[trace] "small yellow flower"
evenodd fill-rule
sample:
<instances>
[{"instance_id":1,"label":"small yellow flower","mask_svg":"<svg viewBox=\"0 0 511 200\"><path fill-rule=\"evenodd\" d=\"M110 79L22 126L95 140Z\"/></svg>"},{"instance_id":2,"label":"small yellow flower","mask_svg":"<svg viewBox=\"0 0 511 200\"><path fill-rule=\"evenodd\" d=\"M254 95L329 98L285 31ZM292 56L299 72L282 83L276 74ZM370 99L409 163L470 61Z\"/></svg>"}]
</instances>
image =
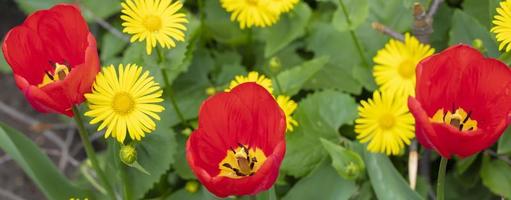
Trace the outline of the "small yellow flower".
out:
<instances>
[{"instance_id":1,"label":"small yellow flower","mask_svg":"<svg viewBox=\"0 0 511 200\"><path fill-rule=\"evenodd\" d=\"M511 45L509 45L511 42L511 0L505 0L507 1L502 1L500 2L500 6L496 9L497 13L498 14L494 16L494 20L491 22L495 25L491 30L491 32L495 33L497 41L500 42L499 49L499 50L503 50L505 47L505 51L508 52L511 50Z\"/></svg>"},{"instance_id":2,"label":"small yellow flower","mask_svg":"<svg viewBox=\"0 0 511 200\"><path fill-rule=\"evenodd\" d=\"M355 120L355 131L357 134L357 139L362 143L370 142L367 148L369 152L376 152L385 153L388 155L398 155L405 146L409 144L411 139L414 138L415 122L413 116L408 110L406 98L397 98L393 95L389 93L382 93L376 90L373 94L373 98L366 101L362 101L358 108L359 118Z\"/></svg>"},{"instance_id":3,"label":"small yellow flower","mask_svg":"<svg viewBox=\"0 0 511 200\"><path fill-rule=\"evenodd\" d=\"M277 98L277 102L280 107L284 112L286 117L286 124L287 130L288 132L292 132L294 129L294 127L298 126L298 122L292 117L293 112L295 111L297 107L297 103L295 101L291 100L289 96L279 95Z\"/></svg>"},{"instance_id":4,"label":"small yellow flower","mask_svg":"<svg viewBox=\"0 0 511 200\"><path fill-rule=\"evenodd\" d=\"M156 125L153 119L160 120L158 114L165 108L158 104L164 100L161 97L163 92L158 83L154 82L154 77L150 76L148 71L143 72L141 67L134 64L129 64L124 67L121 63L117 72L113 65L103 68L101 72L97 75L93 88L92 93L85 94L88 104L90 110L85 113L85 115L93 118L89 124L96 124L102 121L101 125L98 127L98 131L107 127L105 134L105 138L111 136L117 139L122 144L125 138L128 133L132 140L141 140L146 134L156 129Z\"/></svg>"},{"instance_id":5,"label":"small yellow flower","mask_svg":"<svg viewBox=\"0 0 511 200\"><path fill-rule=\"evenodd\" d=\"M235 77L235 79L231 81L229 87L224 91L228 92L232 89L240 84L248 82L254 82L265 88L269 93L273 92L272 84L272 80L268 78L262 74L257 73L259 72L251 71L253 72L249 72L247 76L242 76L240 75Z\"/></svg>"},{"instance_id":6,"label":"small yellow flower","mask_svg":"<svg viewBox=\"0 0 511 200\"><path fill-rule=\"evenodd\" d=\"M377 84L383 92L389 93L394 95L405 96L415 96L415 86L416 78L415 74L416 66L421 60L433 54L435 50L426 44L422 44L414 37L407 33L405 36L405 41L403 42L393 39L388 42L383 49L379 50L373 60L376 65L373 71L373 75Z\"/></svg>"},{"instance_id":7,"label":"small yellow flower","mask_svg":"<svg viewBox=\"0 0 511 200\"><path fill-rule=\"evenodd\" d=\"M174 40L180 41L184 41L185 37L184 33L187 29L184 24L188 22L184 13L177 13L182 8L183 4L177 0L172 3L172 0L124 0L126 1L121 3L122 11L121 19L123 20L122 26L124 27L123 32L127 33L132 35L131 42L146 40L146 51L149 56L152 52L152 48L156 47L157 42L164 48L169 48L177 46Z\"/></svg>"},{"instance_id":8,"label":"small yellow flower","mask_svg":"<svg viewBox=\"0 0 511 200\"><path fill-rule=\"evenodd\" d=\"M222 5L226 10L226 11L231 13L231 21L237 20L240 24L240 29L249 28L253 26L258 27L267 27L272 25L278 21L280 13L272 5L274 0L220 0ZM288 1L284 0L282 1Z\"/></svg>"},{"instance_id":9,"label":"small yellow flower","mask_svg":"<svg viewBox=\"0 0 511 200\"><path fill-rule=\"evenodd\" d=\"M280 13L286 13L292 10L294 7L299 1L300 0L272 0L272 3L269 5L271 6Z\"/></svg>"}]
</instances>

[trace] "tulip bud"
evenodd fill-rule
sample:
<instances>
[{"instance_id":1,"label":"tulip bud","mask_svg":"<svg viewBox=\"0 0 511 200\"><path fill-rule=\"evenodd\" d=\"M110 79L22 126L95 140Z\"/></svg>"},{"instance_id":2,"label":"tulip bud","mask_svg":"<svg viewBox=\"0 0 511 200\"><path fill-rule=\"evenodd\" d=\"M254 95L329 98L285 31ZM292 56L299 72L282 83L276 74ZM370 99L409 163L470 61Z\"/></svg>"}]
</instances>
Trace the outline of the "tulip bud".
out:
<instances>
[{"instance_id":1,"label":"tulip bud","mask_svg":"<svg viewBox=\"0 0 511 200\"><path fill-rule=\"evenodd\" d=\"M269 65L270 71L273 73L278 73L280 70L282 66L281 63L280 59L277 57L272 57L270 60Z\"/></svg>"},{"instance_id":2,"label":"tulip bud","mask_svg":"<svg viewBox=\"0 0 511 200\"><path fill-rule=\"evenodd\" d=\"M123 145L120 150L120 160L127 165L130 165L134 163L137 159L137 152L134 146L132 145Z\"/></svg>"},{"instance_id":3,"label":"tulip bud","mask_svg":"<svg viewBox=\"0 0 511 200\"><path fill-rule=\"evenodd\" d=\"M214 87L208 87L206 90L206 94L209 96L211 96L215 94L216 94L216 88Z\"/></svg>"},{"instance_id":4,"label":"tulip bud","mask_svg":"<svg viewBox=\"0 0 511 200\"><path fill-rule=\"evenodd\" d=\"M188 181L185 186L185 190L190 193L194 193L198 191L199 187L199 185L197 181Z\"/></svg>"}]
</instances>

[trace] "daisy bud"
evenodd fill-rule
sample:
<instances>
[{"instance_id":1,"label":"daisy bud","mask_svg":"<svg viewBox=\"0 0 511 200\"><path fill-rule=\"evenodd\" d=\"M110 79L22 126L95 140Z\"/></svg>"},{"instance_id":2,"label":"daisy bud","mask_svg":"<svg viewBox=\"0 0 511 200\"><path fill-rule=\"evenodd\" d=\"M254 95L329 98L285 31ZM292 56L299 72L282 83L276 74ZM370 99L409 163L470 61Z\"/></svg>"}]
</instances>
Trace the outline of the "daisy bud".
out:
<instances>
[{"instance_id":1,"label":"daisy bud","mask_svg":"<svg viewBox=\"0 0 511 200\"><path fill-rule=\"evenodd\" d=\"M198 191L199 187L199 183L196 181L188 181L185 186L185 190L190 193L194 193Z\"/></svg>"},{"instance_id":2,"label":"daisy bud","mask_svg":"<svg viewBox=\"0 0 511 200\"><path fill-rule=\"evenodd\" d=\"M134 163L137 159L137 152L134 146L132 145L123 145L120 150L119 155L120 153L120 160L127 165L130 165Z\"/></svg>"}]
</instances>

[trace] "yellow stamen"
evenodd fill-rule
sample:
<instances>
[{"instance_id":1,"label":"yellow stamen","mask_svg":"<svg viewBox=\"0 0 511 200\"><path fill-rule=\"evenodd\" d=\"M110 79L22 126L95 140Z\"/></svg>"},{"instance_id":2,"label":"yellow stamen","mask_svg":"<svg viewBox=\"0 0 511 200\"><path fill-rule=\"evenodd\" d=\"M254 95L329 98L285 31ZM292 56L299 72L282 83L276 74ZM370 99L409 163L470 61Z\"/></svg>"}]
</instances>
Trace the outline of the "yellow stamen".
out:
<instances>
[{"instance_id":1,"label":"yellow stamen","mask_svg":"<svg viewBox=\"0 0 511 200\"><path fill-rule=\"evenodd\" d=\"M245 145L239 145L239 147L235 149L231 149L227 150L226 157L219 163L219 167L220 171L219 176L223 176L236 179L245 177L246 176L250 176L257 172L264 163L266 159L264 152L258 148L252 148L248 149Z\"/></svg>"},{"instance_id":2,"label":"yellow stamen","mask_svg":"<svg viewBox=\"0 0 511 200\"><path fill-rule=\"evenodd\" d=\"M477 130L477 121L470 118L470 113L468 113L462 108L457 108L453 114L451 111L447 111L447 113L445 113L443 108L437 111L431 119L433 122L442 123L448 124L460 130L461 131L473 131Z\"/></svg>"},{"instance_id":3,"label":"yellow stamen","mask_svg":"<svg viewBox=\"0 0 511 200\"><path fill-rule=\"evenodd\" d=\"M41 88L47 85L48 84L61 80L65 79L65 78L69 73L69 69L66 65L62 65L57 63L55 65L55 69L53 73L49 72L46 72L41 83L36 86L40 88Z\"/></svg>"}]
</instances>

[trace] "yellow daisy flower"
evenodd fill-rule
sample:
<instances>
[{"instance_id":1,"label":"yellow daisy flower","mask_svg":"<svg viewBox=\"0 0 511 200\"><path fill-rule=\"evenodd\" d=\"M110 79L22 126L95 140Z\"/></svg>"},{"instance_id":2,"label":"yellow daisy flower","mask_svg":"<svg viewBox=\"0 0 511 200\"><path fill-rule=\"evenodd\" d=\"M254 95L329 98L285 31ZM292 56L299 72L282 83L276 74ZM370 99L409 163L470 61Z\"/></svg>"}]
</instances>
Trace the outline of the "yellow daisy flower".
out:
<instances>
[{"instance_id":1,"label":"yellow daisy flower","mask_svg":"<svg viewBox=\"0 0 511 200\"><path fill-rule=\"evenodd\" d=\"M127 33L132 35L131 42L146 40L146 51L149 56L152 52L152 48L156 47L156 44L159 43L161 47L168 48L177 46L174 40L180 41L184 41L185 37L184 33L187 29L184 24L188 22L184 13L177 13L182 8L183 4L177 0L172 3L172 0L127 0L121 3L122 11L121 19L123 20L122 26L124 27L123 32Z\"/></svg>"},{"instance_id":2,"label":"yellow daisy flower","mask_svg":"<svg viewBox=\"0 0 511 200\"><path fill-rule=\"evenodd\" d=\"M260 27L267 27L272 25L278 21L280 12L271 6L273 0L220 0L222 5L226 11L231 13L231 21L237 20L240 24L240 29L249 28L253 26Z\"/></svg>"},{"instance_id":3,"label":"yellow daisy flower","mask_svg":"<svg viewBox=\"0 0 511 200\"><path fill-rule=\"evenodd\" d=\"M382 91L392 94L402 96L415 95L415 85L416 79L415 74L416 66L422 59L431 55L434 53L434 49L426 44L422 44L414 37L407 33L406 33L404 42L392 39L387 43L383 49L379 50L373 60L376 65L373 70L373 74L375 81Z\"/></svg>"},{"instance_id":4,"label":"yellow daisy flower","mask_svg":"<svg viewBox=\"0 0 511 200\"><path fill-rule=\"evenodd\" d=\"M265 88L270 93L274 92L273 91L272 84L272 80L268 78L262 74L257 73L259 72L251 71L253 72L249 72L247 76L242 76L240 75L235 77L235 79L231 81L229 87L224 91L228 92L232 89L240 84L248 82L254 82Z\"/></svg>"},{"instance_id":5,"label":"yellow daisy flower","mask_svg":"<svg viewBox=\"0 0 511 200\"><path fill-rule=\"evenodd\" d=\"M500 2L500 6L496 9L497 13L498 14L494 16L494 20L491 22L495 25L491 30L491 32L495 33L497 41L500 42L499 49L499 50L503 50L506 47L505 51L507 52L511 50L511 45L509 45L511 42L511 0L508 0Z\"/></svg>"},{"instance_id":6,"label":"yellow daisy flower","mask_svg":"<svg viewBox=\"0 0 511 200\"><path fill-rule=\"evenodd\" d=\"M286 124L287 130L288 132L292 132L294 129L294 127L298 126L298 122L291 116L296 109L297 108L297 104L295 101L291 100L289 96L279 95L277 98L277 102L280 107L284 112L286 117Z\"/></svg>"},{"instance_id":7,"label":"yellow daisy flower","mask_svg":"<svg viewBox=\"0 0 511 200\"><path fill-rule=\"evenodd\" d=\"M367 147L368 151L373 152L385 153L388 155L398 155L405 146L410 144L410 140L414 137L414 133L415 129L414 125L415 121L407 106L407 102L406 98L397 98L390 93L382 93L376 90L373 94L373 98L366 101L362 101L358 108L359 118L355 120L355 131L357 134L357 139L362 143L370 142Z\"/></svg>"},{"instance_id":8,"label":"yellow daisy flower","mask_svg":"<svg viewBox=\"0 0 511 200\"><path fill-rule=\"evenodd\" d=\"M300 0L272 0L272 3L269 5L271 6L280 13L286 13L292 10L294 7L299 1Z\"/></svg>"},{"instance_id":9,"label":"yellow daisy flower","mask_svg":"<svg viewBox=\"0 0 511 200\"><path fill-rule=\"evenodd\" d=\"M122 144L128 132L131 140L141 140L146 134L156 129L156 124L152 119L161 120L157 113L163 112L164 108L157 103L164 101L161 97L163 92L158 83L154 82L154 77L150 76L148 71L143 72L141 67L134 64L129 64L124 67L121 63L117 72L113 65L103 68L101 72L97 75L93 88L92 93L85 94L88 104L89 110L84 114L94 119L90 120L90 124L96 124L103 121L97 130L101 130L107 127L105 134L105 138L112 136Z\"/></svg>"}]
</instances>

